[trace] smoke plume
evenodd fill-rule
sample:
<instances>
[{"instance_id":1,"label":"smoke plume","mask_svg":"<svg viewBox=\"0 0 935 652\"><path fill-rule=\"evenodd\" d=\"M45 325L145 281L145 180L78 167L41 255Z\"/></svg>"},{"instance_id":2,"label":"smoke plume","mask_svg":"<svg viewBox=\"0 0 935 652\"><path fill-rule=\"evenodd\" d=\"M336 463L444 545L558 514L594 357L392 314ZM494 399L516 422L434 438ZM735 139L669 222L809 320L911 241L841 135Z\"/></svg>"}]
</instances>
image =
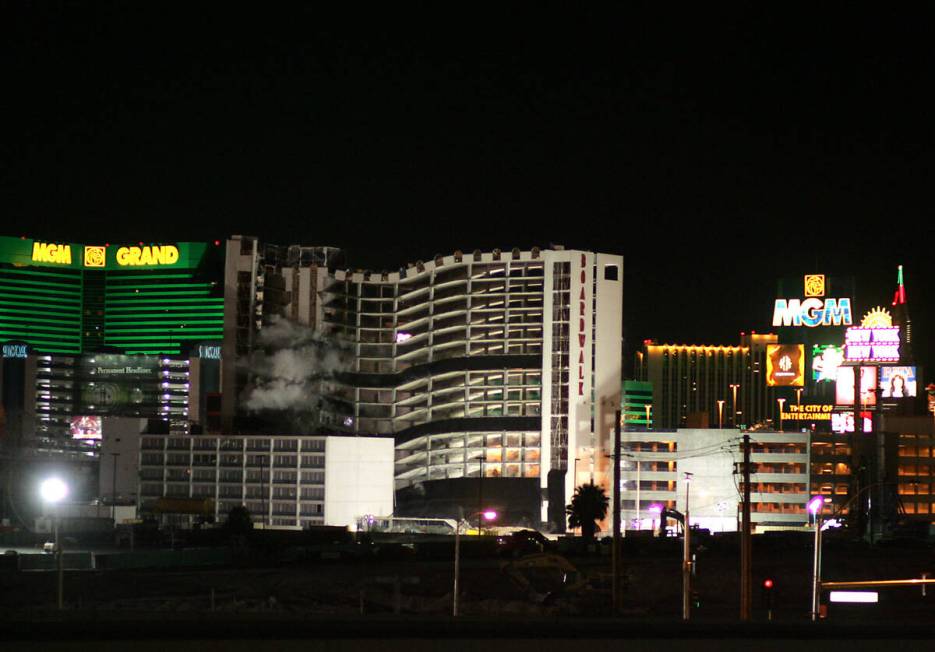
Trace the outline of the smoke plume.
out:
<instances>
[{"instance_id":1,"label":"smoke plume","mask_svg":"<svg viewBox=\"0 0 935 652\"><path fill-rule=\"evenodd\" d=\"M275 411L288 413L289 420L306 425L317 421L323 402L321 383L339 372L349 370L352 357L347 347L334 339L323 336L309 327L275 315L258 333L256 349L247 362L250 381L243 404L249 412Z\"/></svg>"}]
</instances>

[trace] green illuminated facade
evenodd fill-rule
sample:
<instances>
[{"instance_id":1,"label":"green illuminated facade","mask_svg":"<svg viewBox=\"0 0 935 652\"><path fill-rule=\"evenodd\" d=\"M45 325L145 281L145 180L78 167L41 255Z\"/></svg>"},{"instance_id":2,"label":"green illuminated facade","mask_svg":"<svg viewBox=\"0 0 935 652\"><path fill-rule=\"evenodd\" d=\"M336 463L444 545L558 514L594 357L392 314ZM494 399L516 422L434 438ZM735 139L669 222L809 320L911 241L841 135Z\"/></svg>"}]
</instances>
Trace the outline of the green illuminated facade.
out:
<instances>
[{"instance_id":1,"label":"green illuminated facade","mask_svg":"<svg viewBox=\"0 0 935 652\"><path fill-rule=\"evenodd\" d=\"M648 429L652 427L653 417L652 412L653 390L652 383L632 380L624 380L622 390L622 410L626 426L641 426Z\"/></svg>"},{"instance_id":2,"label":"green illuminated facade","mask_svg":"<svg viewBox=\"0 0 935 652\"><path fill-rule=\"evenodd\" d=\"M22 238L0 237L0 341L27 342L33 351L74 355L105 350L129 354L180 354L196 343L223 339L223 248L205 243L177 243L165 245L87 245L47 242Z\"/></svg>"}]
</instances>

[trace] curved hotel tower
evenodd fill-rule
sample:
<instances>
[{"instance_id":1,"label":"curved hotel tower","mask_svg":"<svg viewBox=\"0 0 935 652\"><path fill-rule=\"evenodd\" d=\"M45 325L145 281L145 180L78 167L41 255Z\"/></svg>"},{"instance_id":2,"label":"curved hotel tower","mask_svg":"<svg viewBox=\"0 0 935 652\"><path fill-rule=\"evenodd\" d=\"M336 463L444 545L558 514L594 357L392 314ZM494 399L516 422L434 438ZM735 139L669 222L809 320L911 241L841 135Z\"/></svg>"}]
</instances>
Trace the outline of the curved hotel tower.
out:
<instances>
[{"instance_id":1,"label":"curved hotel tower","mask_svg":"<svg viewBox=\"0 0 935 652\"><path fill-rule=\"evenodd\" d=\"M410 265L393 273L331 271L314 255L305 266L297 255L286 261L267 255L254 239L234 237L228 244L227 293L250 298L229 320L225 347L247 349L269 313L279 313L349 343L353 352L347 371L327 380L324 391L338 407L330 417L334 426L361 435L381 435L395 438L396 514L452 516L461 506L467 514L489 507L498 508L506 522L550 522L556 530L564 527L564 509L577 482L607 483L609 436L620 403L623 258L617 256L562 248L460 253ZM225 403L229 414L237 398L229 397ZM278 287L275 306L269 291Z\"/></svg>"}]
</instances>

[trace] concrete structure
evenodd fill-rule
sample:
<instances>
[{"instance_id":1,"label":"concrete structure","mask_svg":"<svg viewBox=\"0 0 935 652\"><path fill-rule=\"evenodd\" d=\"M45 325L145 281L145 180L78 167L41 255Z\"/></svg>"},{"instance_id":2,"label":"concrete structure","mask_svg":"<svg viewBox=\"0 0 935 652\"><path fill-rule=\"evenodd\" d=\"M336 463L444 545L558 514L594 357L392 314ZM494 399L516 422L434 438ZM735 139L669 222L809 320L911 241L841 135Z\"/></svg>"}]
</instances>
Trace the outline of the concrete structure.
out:
<instances>
[{"instance_id":1,"label":"concrete structure","mask_svg":"<svg viewBox=\"0 0 935 652\"><path fill-rule=\"evenodd\" d=\"M215 520L222 521L231 508L245 504L256 522L269 526L304 527L312 525L355 526L357 517L368 514L387 514L393 512L393 440L387 438L361 437L291 436L145 435L140 436L140 494L141 510L160 497L213 499L215 507Z\"/></svg>"},{"instance_id":2,"label":"concrete structure","mask_svg":"<svg viewBox=\"0 0 935 652\"><path fill-rule=\"evenodd\" d=\"M737 531L743 479L736 469L743 458L741 447L742 431L734 429L681 429L676 431L629 431L622 433L622 469L623 489L621 502L624 520L630 528L650 529L658 517L649 510L652 505L661 505L684 512L686 495L685 473L692 473L689 501L691 524L714 531ZM805 507L808 500L809 460L809 434L803 433L751 432L751 460L755 470L751 476L751 512L753 525L796 526L807 523Z\"/></svg>"},{"instance_id":3,"label":"concrete structure","mask_svg":"<svg viewBox=\"0 0 935 652\"><path fill-rule=\"evenodd\" d=\"M775 404L767 390L765 379L765 361L767 346L778 341L776 334L742 334L739 346L666 344L660 345L651 340L644 342L643 350L636 353L635 370L638 379L652 384L654 426L659 429L673 429L687 427L718 427L718 400L723 401L723 425L733 427L749 427L764 421L775 413Z\"/></svg>"}]
</instances>

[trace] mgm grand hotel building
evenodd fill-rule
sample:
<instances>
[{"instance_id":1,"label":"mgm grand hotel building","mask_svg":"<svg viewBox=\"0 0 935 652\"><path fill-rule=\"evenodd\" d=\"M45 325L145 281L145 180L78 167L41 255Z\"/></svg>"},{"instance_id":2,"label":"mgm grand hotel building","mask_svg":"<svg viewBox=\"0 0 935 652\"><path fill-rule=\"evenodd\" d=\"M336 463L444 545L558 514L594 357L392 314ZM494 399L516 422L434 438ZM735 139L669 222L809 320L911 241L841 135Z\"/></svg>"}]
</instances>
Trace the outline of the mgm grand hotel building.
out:
<instances>
[{"instance_id":1,"label":"mgm grand hotel building","mask_svg":"<svg viewBox=\"0 0 935 652\"><path fill-rule=\"evenodd\" d=\"M0 441L6 460L16 459L18 463L5 465L7 486L31 484L30 473L58 472L69 476L73 500L87 500L98 495L96 476L102 438L107 437L108 419L119 417L154 420L168 430L171 421L182 431L209 418L211 397L220 406L220 347L223 330L223 243L191 243L77 244L0 236L0 321L2 418L0 422ZM16 479L8 477L14 467Z\"/></svg>"}]
</instances>

